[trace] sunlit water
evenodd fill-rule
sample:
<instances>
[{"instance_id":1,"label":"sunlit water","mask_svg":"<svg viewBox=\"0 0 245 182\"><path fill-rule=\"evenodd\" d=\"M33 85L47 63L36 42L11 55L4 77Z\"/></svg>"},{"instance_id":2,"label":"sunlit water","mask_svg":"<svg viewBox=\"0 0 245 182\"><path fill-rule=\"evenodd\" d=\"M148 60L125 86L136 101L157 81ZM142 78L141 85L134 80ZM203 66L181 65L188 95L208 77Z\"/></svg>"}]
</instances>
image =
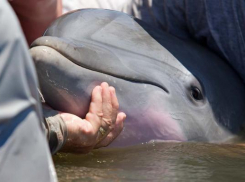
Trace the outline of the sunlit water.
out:
<instances>
[{"instance_id":1,"label":"sunlit water","mask_svg":"<svg viewBox=\"0 0 245 182\"><path fill-rule=\"evenodd\" d=\"M183 181L208 182L212 181L217 182L245 182L245 147L237 145L220 144L190 143L159 143L157 144L150 144L118 149L108 149L98 150L86 155L71 155L59 154L54 157L57 173L60 182L64 182L95 181L141 181L165 181L181 182Z\"/></svg>"}]
</instances>

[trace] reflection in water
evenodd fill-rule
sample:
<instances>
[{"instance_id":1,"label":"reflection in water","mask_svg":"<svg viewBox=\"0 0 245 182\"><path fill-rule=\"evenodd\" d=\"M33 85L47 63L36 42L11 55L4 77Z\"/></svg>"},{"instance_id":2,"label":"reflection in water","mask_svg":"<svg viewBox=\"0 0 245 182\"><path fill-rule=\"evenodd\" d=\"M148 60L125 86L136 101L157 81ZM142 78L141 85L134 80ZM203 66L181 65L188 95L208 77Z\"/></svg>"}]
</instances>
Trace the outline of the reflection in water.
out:
<instances>
[{"instance_id":1,"label":"reflection in water","mask_svg":"<svg viewBox=\"0 0 245 182\"><path fill-rule=\"evenodd\" d=\"M156 144L148 144L126 148L96 150L89 154L85 155L73 155L59 154L54 157L54 160L58 176L60 182L66 182L71 181L75 182L82 181L155 181L188 181L207 182L211 181L224 182L232 181L236 182L241 181L245 182L245 147L236 145L220 144L190 143L160 143Z\"/></svg>"}]
</instances>

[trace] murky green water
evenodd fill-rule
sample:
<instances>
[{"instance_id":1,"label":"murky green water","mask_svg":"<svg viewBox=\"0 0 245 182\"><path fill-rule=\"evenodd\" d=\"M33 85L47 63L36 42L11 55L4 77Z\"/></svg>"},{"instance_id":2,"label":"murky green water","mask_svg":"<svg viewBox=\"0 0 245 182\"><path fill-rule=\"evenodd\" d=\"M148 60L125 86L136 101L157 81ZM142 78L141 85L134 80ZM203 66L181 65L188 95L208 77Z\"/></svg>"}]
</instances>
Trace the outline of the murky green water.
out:
<instances>
[{"instance_id":1,"label":"murky green water","mask_svg":"<svg viewBox=\"0 0 245 182\"><path fill-rule=\"evenodd\" d=\"M141 181L167 181L180 182L184 181L207 182L245 182L245 147L234 145L230 145L224 144L220 145L216 144L192 143L161 143L157 144L150 144L119 149L108 149L98 150L86 155L70 155L58 154L54 159L58 176L60 182L67 182L71 181L75 182L84 181Z\"/></svg>"}]
</instances>

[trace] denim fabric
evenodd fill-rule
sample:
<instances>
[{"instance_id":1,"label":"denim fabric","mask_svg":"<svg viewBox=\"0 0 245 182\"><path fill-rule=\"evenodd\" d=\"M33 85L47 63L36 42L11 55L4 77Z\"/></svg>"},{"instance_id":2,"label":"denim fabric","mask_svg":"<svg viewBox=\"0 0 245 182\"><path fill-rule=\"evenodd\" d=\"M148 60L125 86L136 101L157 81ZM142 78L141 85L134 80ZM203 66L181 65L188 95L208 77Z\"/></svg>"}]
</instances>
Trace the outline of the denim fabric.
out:
<instances>
[{"instance_id":1,"label":"denim fabric","mask_svg":"<svg viewBox=\"0 0 245 182\"><path fill-rule=\"evenodd\" d=\"M243 80L245 82L245 0L133 0L129 5L125 6L124 12L134 15L146 22L182 39L190 39L194 40L210 49L226 60L233 67Z\"/></svg>"}]
</instances>

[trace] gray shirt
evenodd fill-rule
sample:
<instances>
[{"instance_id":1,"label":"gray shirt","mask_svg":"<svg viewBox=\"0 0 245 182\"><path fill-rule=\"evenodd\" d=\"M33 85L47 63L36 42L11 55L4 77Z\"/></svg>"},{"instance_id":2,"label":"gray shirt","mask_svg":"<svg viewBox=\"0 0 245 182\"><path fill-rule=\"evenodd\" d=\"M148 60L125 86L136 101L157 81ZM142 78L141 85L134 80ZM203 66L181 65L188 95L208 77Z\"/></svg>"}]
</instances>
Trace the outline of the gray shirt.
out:
<instances>
[{"instance_id":1,"label":"gray shirt","mask_svg":"<svg viewBox=\"0 0 245 182\"><path fill-rule=\"evenodd\" d=\"M38 85L36 73L34 66L29 54L27 44L24 39L21 29L16 17L8 3L4 0L0 2L0 180L5 182L10 181L21 181L25 182L30 181L37 181L44 182L57 181L56 175L50 153L45 134L41 124L42 118L41 108L37 88Z\"/></svg>"}]
</instances>

